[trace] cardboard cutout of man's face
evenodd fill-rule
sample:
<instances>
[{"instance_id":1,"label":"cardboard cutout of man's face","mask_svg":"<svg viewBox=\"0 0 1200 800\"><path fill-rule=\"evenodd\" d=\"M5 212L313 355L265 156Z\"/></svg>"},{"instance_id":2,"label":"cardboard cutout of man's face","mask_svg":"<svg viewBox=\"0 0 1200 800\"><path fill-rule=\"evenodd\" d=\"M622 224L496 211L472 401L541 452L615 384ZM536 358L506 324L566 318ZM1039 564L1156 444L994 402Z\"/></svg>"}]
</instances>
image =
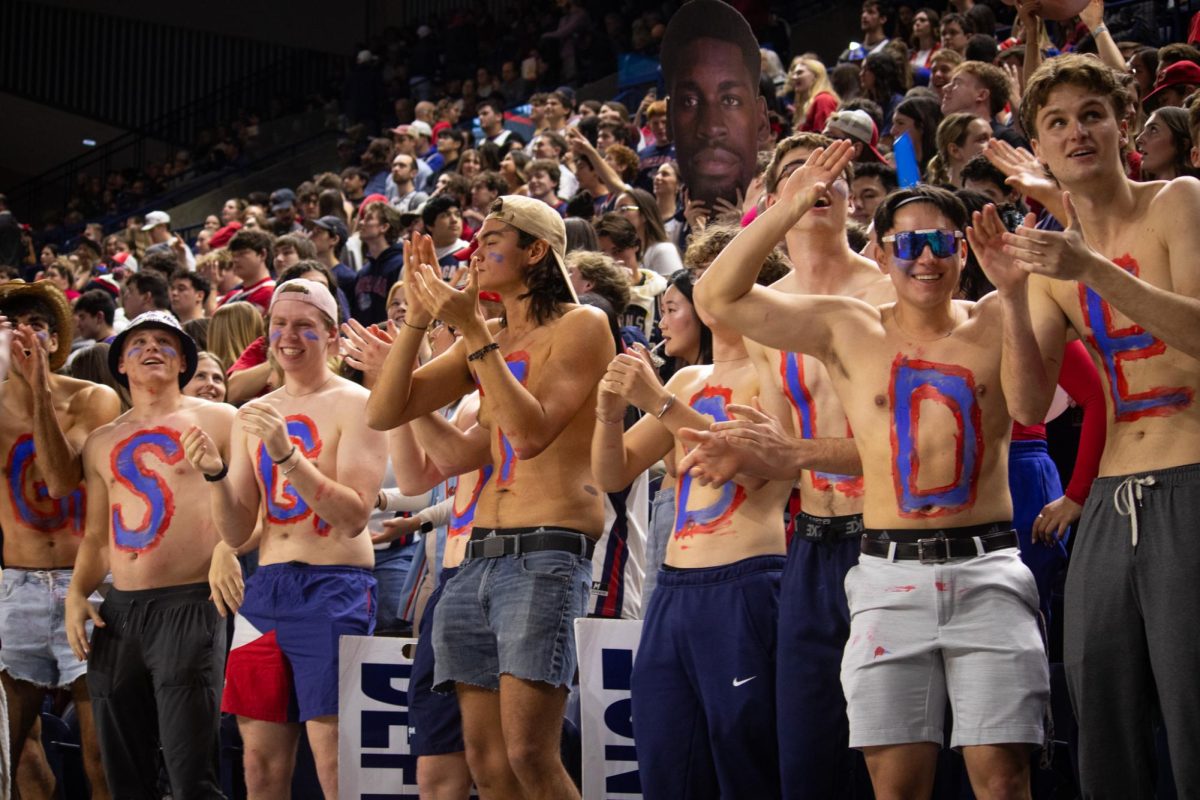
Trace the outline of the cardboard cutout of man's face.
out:
<instances>
[{"instance_id":1,"label":"cardboard cutout of man's face","mask_svg":"<svg viewBox=\"0 0 1200 800\"><path fill-rule=\"evenodd\" d=\"M689 43L683 51L671 86L668 110L671 138L675 144L681 175L691 198L701 200L710 207L718 197L736 203L740 192L744 193L754 174L760 137L768 126L765 104L736 44L711 38L699 38Z\"/></svg>"}]
</instances>

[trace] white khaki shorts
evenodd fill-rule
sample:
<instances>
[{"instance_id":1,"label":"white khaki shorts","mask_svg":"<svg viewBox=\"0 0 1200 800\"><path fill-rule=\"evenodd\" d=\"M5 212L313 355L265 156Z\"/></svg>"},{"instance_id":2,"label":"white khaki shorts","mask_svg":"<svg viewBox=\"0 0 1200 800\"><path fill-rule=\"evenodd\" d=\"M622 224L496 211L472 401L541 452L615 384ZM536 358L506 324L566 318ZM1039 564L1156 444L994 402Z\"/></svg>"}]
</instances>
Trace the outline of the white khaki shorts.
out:
<instances>
[{"instance_id":1,"label":"white khaki shorts","mask_svg":"<svg viewBox=\"0 0 1200 800\"><path fill-rule=\"evenodd\" d=\"M1035 580L1014 547L971 558L930 565L863 555L844 581L851 617L850 637L842 659L841 678L848 705L851 746L857 748L920 742L942 743L947 699L953 713L952 747L1013 743L1041 744L1049 695L1048 662L1038 618L1038 596Z\"/></svg>"}]
</instances>

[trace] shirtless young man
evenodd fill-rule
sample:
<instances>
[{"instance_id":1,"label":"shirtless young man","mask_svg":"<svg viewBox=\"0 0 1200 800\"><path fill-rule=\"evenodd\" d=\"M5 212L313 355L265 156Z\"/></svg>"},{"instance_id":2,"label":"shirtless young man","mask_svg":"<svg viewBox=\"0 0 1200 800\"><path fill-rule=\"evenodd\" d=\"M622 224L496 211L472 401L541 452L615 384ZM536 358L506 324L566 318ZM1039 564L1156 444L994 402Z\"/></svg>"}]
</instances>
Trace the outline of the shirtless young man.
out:
<instances>
[{"instance_id":1,"label":"shirtless young man","mask_svg":"<svg viewBox=\"0 0 1200 800\"><path fill-rule=\"evenodd\" d=\"M107 387L54 374L66 361L72 336L72 315L66 296L47 280L33 284L11 282L0 286L0 318L13 324L10 375L0 388L0 440L9 491L0 494L0 527L3 531L3 575L0 584L0 674L6 696L14 782L17 764L48 687L69 688L78 710L83 744L84 763L95 798L108 797L84 674L87 667L71 655L61 611L84 527L85 505L80 454L86 437L96 428L112 420L120 411L120 399Z\"/></svg>"},{"instance_id":2,"label":"shirtless young man","mask_svg":"<svg viewBox=\"0 0 1200 800\"><path fill-rule=\"evenodd\" d=\"M801 462L790 458L770 466L785 469L760 476L798 480L800 503L781 584L777 672L778 725L783 794L787 799L840 797L850 772L847 755L848 728L844 698L838 676L842 652L849 635L850 620L843 587L846 572L858 562L858 541L862 531L862 477L855 450L846 417L823 364L812 356L768 347L749 340L745 343L760 377L760 403L765 410L791 422L791 431L802 440L831 439L820 444L828 458L845 460L844 474L797 468ZM845 237L849 193L833 190L782 235L794 270L771 287L783 293L853 297L875 306L895 299L892 284L873 262L851 251ZM775 205L786 180L820 147L827 147L833 140L818 134L799 134L779 143L767 171L768 205Z\"/></svg>"},{"instance_id":3,"label":"shirtless young man","mask_svg":"<svg viewBox=\"0 0 1200 800\"><path fill-rule=\"evenodd\" d=\"M405 277L409 313L369 404L369 423L385 430L435 410L478 387L482 398L476 435L488 441L493 475L480 494L470 543L460 572L445 586L433 627L437 687L454 686L459 697L468 763L482 797L566 798L579 796L559 758L559 741L567 688L576 666L573 620L584 613L591 582L590 555L604 524L600 490L594 485L589 462L596 386L615 350L605 317L595 309L577 306L564 265L565 226L551 207L531 198L508 196L497 199L477 236L480 244L465 291L442 284L423 239L419 259L410 245ZM413 363L423 329L435 316L464 334L448 352L413 372ZM477 300L480 289L499 293L505 309L504 321L484 322ZM459 473L482 466L475 457L445 471ZM481 607L479 596L489 593L490 605Z\"/></svg>"},{"instance_id":4,"label":"shirtless young man","mask_svg":"<svg viewBox=\"0 0 1200 800\"><path fill-rule=\"evenodd\" d=\"M244 762L248 793L255 797L287 796L294 767L300 724L304 723L323 792L327 798L338 798L338 642L341 635L370 635L376 611L373 547L365 529L386 468L386 443L364 425L367 390L333 374L326 357L337 342L337 303L323 283L300 278L279 284L270 300L268 334L271 352L284 372L284 386L239 410L231 437L230 458L225 464L201 431L195 429L184 441L189 461L212 479L211 509L222 538L233 547L245 545L260 520L259 567L247 582L245 600L236 619L222 711L236 714L245 748Z\"/></svg>"},{"instance_id":5,"label":"shirtless young man","mask_svg":"<svg viewBox=\"0 0 1200 800\"><path fill-rule=\"evenodd\" d=\"M1064 232L1025 230L1003 237L1005 252L1029 272L1027 301L1012 306L1013 331L1005 337L1005 358L1022 392L1009 398L1020 422L1040 419L1052 396L1066 337L1071 330L1086 343L1107 388L1107 441L1097 478L1085 506L1068 573L1065 615L1065 663L1073 707L1079 723L1081 787L1086 797L1152 797L1157 766L1152 728L1157 707L1165 722L1176 786L1181 794L1200 792L1200 685L1193 674L1200 661L1200 640L1184 634L1200 607L1200 556L1194 544L1195 521L1200 515L1200 403L1200 274L1194 264L1200 248L1200 183L1191 178L1134 183L1124 176L1119 142L1125 123L1125 95L1113 72L1091 57L1065 56L1046 61L1030 79L1020 112L1038 158L1062 188L1017 169L1004 148L992 155L1020 187L1051 209L1068 226Z\"/></svg>"},{"instance_id":6,"label":"shirtless young man","mask_svg":"<svg viewBox=\"0 0 1200 800\"><path fill-rule=\"evenodd\" d=\"M765 345L812 354L823 362L852 427L864 471L864 531L860 561L845 578L852 625L841 666L853 747L863 749L877 795L921 798L931 791L947 698L955 714L953 746L962 748L974 790L981 797L1029 797L1029 747L1043 742L1042 716L1048 696L1048 668L1037 621L1038 598L1032 575L1018 557L1007 484L1007 453L1011 424L1000 382L1000 309L995 297L979 304L953 301L965 250L961 238L966 215L960 201L941 189L919 188L891 194L874 219L884 244L882 265L896 288L897 302L876 307L854 298L790 295L755 285L747 265L755 263L823 196L850 157L850 147L839 143L818 151L785 184L778 201L730 244L697 285L697 300L714 317Z\"/></svg>"},{"instance_id":7,"label":"shirtless young man","mask_svg":"<svg viewBox=\"0 0 1200 800\"><path fill-rule=\"evenodd\" d=\"M791 477L771 482L743 478L717 489L704 488L685 473L679 476L674 522L657 586L646 614L632 680L633 718L642 788L648 798L780 797L779 745L776 734L776 629L786 545L782 511L791 488ZM617 355L601 382L592 443L592 468L602 491L618 490L673 450L679 460L686 450L676 431L730 419L731 409L747 406L759 393L759 377L739 334L712 324L699 306L700 319L713 329L713 365L682 368L663 387L645 357L632 354ZM626 434L622 425L629 402L646 413Z\"/></svg>"},{"instance_id":8,"label":"shirtless young man","mask_svg":"<svg viewBox=\"0 0 1200 800\"><path fill-rule=\"evenodd\" d=\"M159 747L165 760L173 797L222 798L218 769L219 703L226 634L220 603L236 608L241 595L241 573L233 552L221 543L215 527L203 512L208 490L201 474L185 462L183 440L188 430L203 426L217 446L226 450L234 413L232 407L181 395L197 366L197 347L169 312L153 311L140 315L114 340L109 358L111 373L131 391L132 408L88 437L83 454L88 502L86 537L80 547L66 601L67 633L74 653L89 664L87 676L108 784L114 797L153 797L157 788ZM98 612L88 600L110 570L113 584ZM96 625L89 645L87 621Z\"/></svg>"}]
</instances>

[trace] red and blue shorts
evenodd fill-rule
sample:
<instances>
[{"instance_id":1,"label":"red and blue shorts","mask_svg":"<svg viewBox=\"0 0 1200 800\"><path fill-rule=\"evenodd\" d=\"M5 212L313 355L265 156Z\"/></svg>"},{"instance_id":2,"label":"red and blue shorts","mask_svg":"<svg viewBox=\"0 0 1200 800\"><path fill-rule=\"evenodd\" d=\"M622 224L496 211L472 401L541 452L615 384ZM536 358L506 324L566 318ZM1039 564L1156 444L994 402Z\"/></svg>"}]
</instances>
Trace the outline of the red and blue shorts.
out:
<instances>
[{"instance_id":1,"label":"red and blue shorts","mask_svg":"<svg viewBox=\"0 0 1200 800\"><path fill-rule=\"evenodd\" d=\"M247 581L244 601L236 616L231 652L228 658L221 711L257 720L285 723L338 714L339 639L343 635L371 635L376 614L376 581L369 570L357 567L310 565L300 561L260 566Z\"/></svg>"}]
</instances>

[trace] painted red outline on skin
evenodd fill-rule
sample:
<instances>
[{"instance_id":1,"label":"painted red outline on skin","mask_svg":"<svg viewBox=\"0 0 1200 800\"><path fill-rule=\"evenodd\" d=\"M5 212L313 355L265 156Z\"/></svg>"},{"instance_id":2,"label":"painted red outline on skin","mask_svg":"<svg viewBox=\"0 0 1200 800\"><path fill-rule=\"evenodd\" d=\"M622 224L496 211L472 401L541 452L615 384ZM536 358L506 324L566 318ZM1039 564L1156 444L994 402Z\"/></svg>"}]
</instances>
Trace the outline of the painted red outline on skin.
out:
<instances>
[{"instance_id":1,"label":"painted red outline on skin","mask_svg":"<svg viewBox=\"0 0 1200 800\"><path fill-rule=\"evenodd\" d=\"M803 355L779 350L781 387L792 408L802 438L816 438L818 429L816 406L806 380ZM819 492L837 491L849 498L858 498L864 495L864 476L845 476L808 469L811 485ZM846 435L853 439L853 434L848 419L846 425ZM794 381L791 373L793 366L795 370Z\"/></svg>"},{"instance_id":2,"label":"painted red outline on skin","mask_svg":"<svg viewBox=\"0 0 1200 800\"><path fill-rule=\"evenodd\" d=\"M110 467L113 478L146 505L142 518L133 526L126 525L124 515L124 504L111 503L110 537L114 548L123 552L146 552L158 547L171 524L175 510L173 491L161 473L144 464L144 454L149 454L169 467L183 460L184 452L179 433L171 428L159 426L138 431L119 442L110 452Z\"/></svg>"},{"instance_id":3,"label":"painted red outline on skin","mask_svg":"<svg viewBox=\"0 0 1200 800\"><path fill-rule=\"evenodd\" d=\"M973 373L963 367L908 358L901 352L893 361L888 391L891 414L890 441L892 453L892 474L899 516L912 519L925 519L961 513L974 505L984 454L981 409L976 399ZM952 410L956 424L956 483L923 491L917 487L920 464L917 448L919 408L922 400L940 402ZM897 393L897 382L901 377L905 386L921 377L909 373L932 372L940 386L931 384L929 376L915 384L903 398ZM965 476L967 447L972 447L970 474ZM974 434L970 442L965 438L968 420ZM916 502L927 499L931 502L917 507ZM964 406L969 407L969 418L963 414ZM960 390L961 397L954 397L955 389ZM908 430L899 431L901 422ZM907 441L901 442L902 432ZM954 381L962 382L956 388Z\"/></svg>"},{"instance_id":4,"label":"painted red outline on skin","mask_svg":"<svg viewBox=\"0 0 1200 800\"><path fill-rule=\"evenodd\" d=\"M285 476L280 475L279 466L273 463L267 454L265 445L260 443L257 456L259 475L264 483L266 513L268 522L278 525L290 525L312 516L313 532L322 537L330 536L331 526L314 513L313 509L299 495ZM301 414L285 416L290 441L296 446L303 457L312 460L318 459L324 446L317 425L309 416ZM323 482L317 487L316 499L320 499L328 490Z\"/></svg>"},{"instance_id":5,"label":"painted red outline on skin","mask_svg":"<svg viewBox=\"0 0 1200 800\"><path fill-rule=\"evenodd\" d=\"M67 497L56 499L50 498L45 481L33 480L31 470L37 460L32 434L24 434L15 440L8 456L6 469L9 499L16 518L25 525L41 533L53 534L70 527L70 534L81 537L84 533L85 500L86 494L83 483ZM33 493L32 500L27 494L31 488Z\"/></svg>"},{"instance_id":6,"label":"painted red outline on skin","mask_svg":"<svg viewBox=\"0 0 1200 800\"><path fill-rule=\"evenodd\" d=\"M1113 311L1109 303L1080 282L1077 288L1083 318L1090 331L1085 340L1099 357L1112 405L1115 422L1131 422L1146 417L1161 417L1173 415L1189 407L1194 399L1194 391L1188 387L1155 386L1143 392L1131 393L1122 365L1126 362L1147 359L1163 354L1166 350L1166 344L1135 323L1122 328L1113 328ZM1136 259L1127 253L1112 262L1139 278L1140 267Z\"/></svg>"},{"instance_id":7,"label":"painted red outline on skin","mask_svg":"<svg viewBox=\"0 0 1200 800\"><path fill-rule=\"evenodd\" d=\"M721 488L719 498L705 508L689 510L687 506L692 482L690 474L682 475L677 486L673 538L680 539L700 534L711 534L729 525L733 516L747 496L745 488L739 484L730 483ZM727 421L729 416L724 410L731 401L732 389L720 386L705 386L689 399L689 406L714 421ZM719 407L715 413L707 409L714 400Z\"/></svg>"}]
</instances>

